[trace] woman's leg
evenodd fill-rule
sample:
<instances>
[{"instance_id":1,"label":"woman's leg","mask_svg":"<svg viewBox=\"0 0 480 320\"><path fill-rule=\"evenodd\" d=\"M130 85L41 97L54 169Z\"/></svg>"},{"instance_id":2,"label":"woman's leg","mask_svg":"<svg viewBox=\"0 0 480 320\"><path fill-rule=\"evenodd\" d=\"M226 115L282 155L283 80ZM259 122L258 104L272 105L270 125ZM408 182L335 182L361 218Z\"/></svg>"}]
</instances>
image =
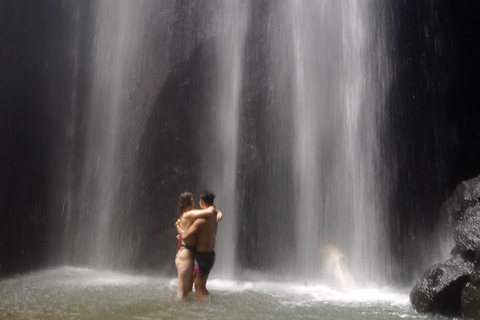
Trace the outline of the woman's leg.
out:
<instances>
[{"instance_id":1,"label":"woman's leg","mask_svg":"<svg viewBox=\"0 0 480 320\"><path fill-rule=\"evenodd\" d=\"M178 278L178 284L177 299L181 299L187 296L190 291L192 291L193 281L193 254L189 249L181 248L176 257L175 262L177 268Z\"/></svg>"}]
</instances>

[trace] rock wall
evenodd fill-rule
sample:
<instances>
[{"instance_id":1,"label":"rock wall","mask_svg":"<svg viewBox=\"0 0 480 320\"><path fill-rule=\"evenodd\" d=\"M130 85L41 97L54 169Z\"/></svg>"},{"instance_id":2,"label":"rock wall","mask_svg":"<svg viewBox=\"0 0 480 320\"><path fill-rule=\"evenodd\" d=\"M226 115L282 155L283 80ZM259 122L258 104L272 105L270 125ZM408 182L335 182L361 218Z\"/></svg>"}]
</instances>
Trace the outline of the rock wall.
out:
<instances>
[{"instance_id":1,"label":"rock wall","mask_svg":"<svg viewBox=\"0 0 480 320\"><path fill-rule=\"evenodd\" d=\"M431 266L417 282L410 295L412 305L418 312L427 313L438 313L448 316L463 316L474 319L480 319L480 175L479 177L463 182L456 188L453 194L444 204L442 208L442 214L454 236L455 246L451 251L452 257L447 261Z\"/></svg>"}]
</instances>

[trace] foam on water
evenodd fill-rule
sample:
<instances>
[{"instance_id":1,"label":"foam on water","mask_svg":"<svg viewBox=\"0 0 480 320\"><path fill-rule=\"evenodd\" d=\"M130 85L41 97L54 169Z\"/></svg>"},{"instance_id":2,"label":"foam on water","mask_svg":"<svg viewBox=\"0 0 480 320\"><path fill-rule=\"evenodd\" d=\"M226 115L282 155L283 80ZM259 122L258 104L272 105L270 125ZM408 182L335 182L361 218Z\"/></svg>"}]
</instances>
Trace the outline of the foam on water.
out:
<instances>
[{"instance_id":1,"label":"foam on water","mask_svg":"<svg viewBox=\"0 0 480 320\"><path fill-rule=\"evenodd\" d=\"M377 288L379 287L360 288L347 293L340 292L318 283L266 281L241 281L212 278L208 281L209 288L215 291L239 292L246 291L252 291L262 293L279 293L286 294L324 297L324 300L331 301L356 301L360 302L375 301L384 301L395 302L399 304L408 304L408 294L403 290L398 291L394 288L388 287ZM35 282L35 280L45 282L49 282L55 285L92 286L115 285L139 285L147 283L163 283L171 287L177 287L177 279L158 276L151 276L122 273L108 270L99 270L66 266L58 269L51 269L33 273L17 277L10 279L16 281Z\"/></svg>"},{"instance_id":2,"label":"foam on water","mask_svg":"<svg viewBox=\"0 0 480 320\"><path fill-rule=\"evenodd\" d=\"M262 281L254 282L245 282L229 280L211 279L208 284L211 291L221 291L236 292L249 291L275 295L282 294L280 295L299 297L305 301L319 301L332 302L353 303L384 302L400 306L405 306L409 305L409 300L408 293L403 290L388 287L378 288L364 288L353 290L348 293L341 292L320 284L306 284L287 282L286 283Z\"/></svg>"},{"instance_id":3,"label":"foam on water","mask_svg":"<svg viewBox=\"0 0 480 320\"><path fill-rule=\"evenodd\" d=\"M212 278L208 282L209 289L214 292L238 293L248 291L265 294L301 297L313 301L346 302L358 303L373 302L387 302L401 306L409 305L409 299L406 291L388 287L378 288L358 288L346 294L318 283L281 282L275 281L241 281ZM156 285L167 287L172 290L177 288L177 279L158 276L151 276L128 274L106 270L98 270L65 266L58 269L51 269L33 273L5 280L2 282L20 282L27 284L43 283L52 286L78 287L127 286Z\"/></svg>"},{"instance_id":4,"label":"foam on water","mask_svg":"<svg viewBox=\"0 0 480 320\"><path fill-rule=\"evenodd\" d=\"M194 316L200 319L223 319L228 316L232 319L290 319L294 316L304 316L314 319L359 319L363 318L380 319L417 318L418 316L409 305L407 292L393 288L363 288L347 293L340 292L318 283L304 283L289 281L268 281L268 274L251 280L210 279L208 285L212 298L210 302L204 305L196 303L195 294L190 295L185 304L174 303L178 280L172 277L130 274L111 271L102 271L84 268L62 267L62 268L37 272L0 281L0 316L17 316L21 318L25 316L47 317L54 316L59 319L118 319L172 319L182 319ZM431 316L422 316L431 320Z\"/></svg>"},{"instance_id":5,"label":"foam on water","mask_svg":"<svg viewBox=\"0 0 480 320\"><path fill-rule=\"evenodd\" d=\"M39 285L43 287L63 287L82 288L91 287L114 286L136 286L153 283L164 286L166 285L167 279L163 277L150 277L138 275L132 275L106 270L99 271L87 268L78 268L66 266L58 269L50 269L15 277L10 279L4 280L4 283L21 283L35 287Z\"/></svg>"}]
</instances>

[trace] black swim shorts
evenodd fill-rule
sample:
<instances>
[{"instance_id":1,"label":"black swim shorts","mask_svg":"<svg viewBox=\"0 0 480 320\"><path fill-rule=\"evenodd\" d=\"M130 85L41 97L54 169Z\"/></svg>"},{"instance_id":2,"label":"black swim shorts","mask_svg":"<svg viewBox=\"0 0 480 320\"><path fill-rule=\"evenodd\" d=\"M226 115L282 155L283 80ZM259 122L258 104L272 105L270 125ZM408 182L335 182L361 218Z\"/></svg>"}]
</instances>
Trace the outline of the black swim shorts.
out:
<instances>
[{"instance_id":1,"label":"black swim shorts","mask_svg":"<svg viewBox=\"0 0 480 320\"><path fill-rule=\"evenodd\" d=\"M214 264L215 258L215 253L216 252L213 251L209 252L196 252L195 257L196 262L196 266L198 266L198 270L194 270L194 273L199 273L204 276L208 276Z\"/></svg>"}]
</instances>

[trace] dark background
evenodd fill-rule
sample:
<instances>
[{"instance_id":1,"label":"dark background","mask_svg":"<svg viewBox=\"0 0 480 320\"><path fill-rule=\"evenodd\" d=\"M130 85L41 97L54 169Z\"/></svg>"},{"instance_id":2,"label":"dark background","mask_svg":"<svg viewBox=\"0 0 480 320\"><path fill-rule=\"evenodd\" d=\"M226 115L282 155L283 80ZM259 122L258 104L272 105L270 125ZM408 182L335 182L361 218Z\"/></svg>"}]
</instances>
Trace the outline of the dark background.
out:
<instances>
[{"instance_id":1,"label":"dark background","mask_svg":"<svg viewBox=\"0 0 480 320\"><path fill-rule=\"evenodd\" d=\"M480 131L477 123L480 115L480 4L474 0L446 1L407 0L390 2L386 7L390 38L388 48L393 67L393 85L388 95L388 124L386 128L392 150L385 150L385 156L392 169L392 192L394 199L390 213L391 245L396 263L394 278L398 281L409 281L414 263L421 253L420 239L432 233L443 202L459 182L480 175ZM89 0L78 4L68 2L24 0L20 1L0 1L0 277L39 269L49 265L53 238L49 235L62 224L62 200L59 191L65 186L61 179L51 178L51 173L69 164L57 149L58 145L68 145L68 127L71 123L72 111L63 107L75 99L80 107L88 71L77 70L76 96L72 97L73 86L72 37L70 32L72 24L83 30L78 39L79 49L78 60L89 60L87 49L91 31L89 17L91 6ZM210 44L206 41L195 49L198 59L186 65L180 61L170 67L175 70L158 97L156 104L177 99L208 101L208 97L197 97L192 92L195 83L187 84L183 94L170 94L169 86L175 87L184 77L183 73L202 74L210 70L202 62L202 56ZM268 117L268 111L253 110L253 105L262 103L261 85L257 86L253 77L268 72L250 63L247 56L246 73L253 73L244 86L253 102L243 107L241 116L251 119L251 127L261 127L263 117ZM179 193L188 182L189 172L181 172L173 178L178 185L172 189L166 187L171 181L148 187L151 193L143 196L147 208L149 200L154 202L144 213L148 218L154 215L155 195L163 192L166 201ZM166 123L164 130L173 130L175 121L192 121L181 117L196 117L196 114L176 110L171 113L156 115L161 118L168 117L171 127ZM252 253L240 251L242 265L252 268L266 266ZM248 236L240 230L239 237L243 248L257 248L256 233ZM246 161L239 166L262 166L262 158L257 158L247 150L240 150ZM176 159L186 158L181 154L172 154L170 160L145 183L151 183L155 175L162 176L162 170L177 164ZM140 257L148 257L136 267L154 269L159 260L139 251ZM148 128L150 141L142 141L147 145L161 138L153 123ZM267 192L264 186L243 181L250 193ZM252 48L263 42L255 33L250 33L248 43ZM151 228L155 219L146 218L136 225L140 229ZM262 17L262 6L268 6L267 1L259 1L252 15ZM197 159L187 159L183 166L194 171ZM81 155L82 145L71 146L73 155ZM250 143L261 147L262 143L249 134ZM184 12L186 6L179 0L178 13ZM187 132L172 132L173 136L191 135ZM259 18L254 28L265 28ZM183 141L186 149L192 147L192 141ZM265 259L273 263L275 253ZM258 49L260 55L268 56L268 52ZM78 123L76 130L82 131L82 123ZM161 143L166 146L164 152L169 152L168 143ZM156 162L154 153L149 161Z\"/></svg>"},{"instance_id":2,"label":"dark background","mask_svg":"<svg viewBox=\"0 0 480 320\"><path fill-rule=\"evenodd\" d=\"M480 4L475 1L462 0L457 2L445 1L415 1L395 2L390 10L395 13L391 25L397 27L397 37L390 48L395 66L395 84L390 93L389 137L393 137L394 157L389 159L393 166L397 166L398 182L394 194L391 223L391 239L400 278L408 278L417 261L411 257L428 254L428 248L422 248L421 240L433 232L443 202L461 181L480 175L480 132L477 120L480 115L479 73L480 35Z\"/></svg>"}]
</instances>

